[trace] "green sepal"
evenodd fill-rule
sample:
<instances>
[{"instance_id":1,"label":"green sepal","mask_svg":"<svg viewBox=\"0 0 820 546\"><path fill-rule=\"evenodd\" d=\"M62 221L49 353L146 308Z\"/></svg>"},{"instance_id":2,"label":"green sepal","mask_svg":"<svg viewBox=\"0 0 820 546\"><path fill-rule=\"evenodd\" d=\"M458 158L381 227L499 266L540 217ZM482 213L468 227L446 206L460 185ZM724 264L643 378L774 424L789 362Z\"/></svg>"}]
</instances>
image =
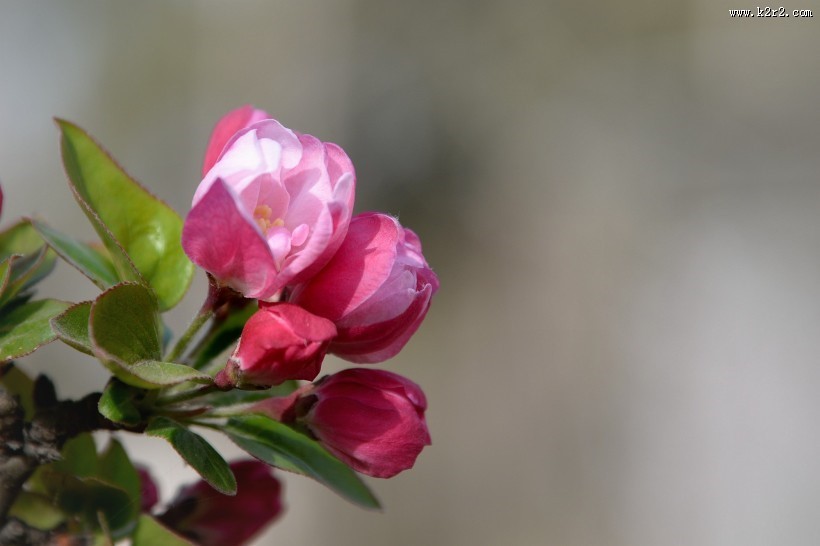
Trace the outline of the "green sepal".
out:
<instances>
[{"instance_id":1,"label":"green sepal","mask_svg":"<svg viewBox=\"0 0 820 546\"><path fill-rule=\"evenodd\" d=\"M220 454L203 438L177 422L165 417L156 417L150 421L145 431L146 435L165 439L192 468L199 473L202 478L218 491L227 495L234 495L236 491L236 480L228 464Z\"/></svg>"},{"instance_id":2,"label":"green sepal","mask_svg":"<svg viewBox=\"0 0 820 546\"><path fill-rule=\"evenodd\" d=\"M57 337L50 327L50 320L61 313L71 305L69 303L51 299L26 302L18 306L9 312L4 311L0 319L0 362L2 362L27 355L43 345L52 341Z\"/></svg>"},{"instance_id":3,"label":"green sepal","mask_svg":"<svg viewBox=\"0 0 820 546\"><path fill-rule=\"evenodd\" d=\"M170 207L154 196L134 180L84 131L72 123L57 119L57 123L61 131L61 146L63 161L73 193L107 248L121 279L128 281L144 279L157 294L160 308L164 311L176 305L185 294L193 277L194 267L183 251L181 244L182 220Z\"/></svg>"},{"instance_id":4,"label":"green sepal","mask_svg":"<svg viewBox=\"0 0 820 546\"><path fill-rule=\"evenodd\" d=\"M331 454L316 441L286 425L262 415L249 414L231 418L223 430L238 446L257 458L273 466L310 477L325 485L346 499L362 507L375 509L380 507L378 500L354 471Z\"/></svg>"}]
</instances>

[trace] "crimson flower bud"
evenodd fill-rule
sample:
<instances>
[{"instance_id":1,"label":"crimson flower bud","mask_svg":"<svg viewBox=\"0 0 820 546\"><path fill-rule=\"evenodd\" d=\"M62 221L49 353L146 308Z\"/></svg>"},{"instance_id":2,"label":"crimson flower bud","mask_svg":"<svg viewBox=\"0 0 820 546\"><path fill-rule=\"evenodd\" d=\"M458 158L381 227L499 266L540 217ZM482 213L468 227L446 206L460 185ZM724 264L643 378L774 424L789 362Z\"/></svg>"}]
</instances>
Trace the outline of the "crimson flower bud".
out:
<instances>
[{"instance_id":1,"label":"crimson flower bud","mask_svg":"<svg viewBox=\"0 0 820 546\"><path fill-rule=\"evenodd\" d=\"M397 374L382 370L357 368L345 370L323 378L313 386L298 391L291 396L266 400L254 405L253 410L266 414L278 420L295 422L307 428L331 453L357 471L374 477L387 478L412 467L424 446L432 444L424 416L427 405L424 393L417 384Z\"/></svg>"},{"instance_id":2,"label":"crimson flower bud","mask_svg":"<svg viewBox=\"0 0 820 546\"><path fill-rule=\"evenodd\" d=\"M135 465L140 479L141 493L141 512L146 513L150 513L152 508L156 505L159 499L158 489L154 480L148 469L141 465Z\"/></svg>"},{"instance_id":3,"label":"crimson flower bud","mask_svg":"<svg viewBox=\"0 0 820 546\"><path fill-rule=\"evenodd\" d=\"M273 476L271 467L254 459L231 463L230 467L237 479L237 492L235 496L228 496L219 493L202 480L192 485L182 488L166 512L158 518L165 526L203 546L219 546L232 545L239 546L246 543L265 527L279 517L283 510L280 482Z\"/></svg>"},{"instance_id":4,"label":"crimson flower bud","mask_svg":"<svg viewBox=\"0 0 820 546\"><path fill-rule=\"evenodd\" d=\"M349 361L360 363L381 362L397 354L420 325L429 308L432 296L439 287L438 278L429 267L422 254L420 241L414 232L401 226L396 219L382 213L366 213L355 216L351 221L346 238L328 265L315 276L304 283L293 288L289 301L334 322L338 330L337 336L331 344L329 351Z\"/></svg>"},{"instance_id":5,"label":"crimson flower bud","mask_svg":"<svg viewBox=\"0 0 820 546\"><path fill-rule=\"evenodd\" d=\"M238 344L226 366L216 377L216 384L222 387L267 387L296 379L313 380L318 374L329 343L336 333L336 328L329 320L316 316L295 305L286 302L263 306L246 322Z\"/></svg>"}]
</instances>

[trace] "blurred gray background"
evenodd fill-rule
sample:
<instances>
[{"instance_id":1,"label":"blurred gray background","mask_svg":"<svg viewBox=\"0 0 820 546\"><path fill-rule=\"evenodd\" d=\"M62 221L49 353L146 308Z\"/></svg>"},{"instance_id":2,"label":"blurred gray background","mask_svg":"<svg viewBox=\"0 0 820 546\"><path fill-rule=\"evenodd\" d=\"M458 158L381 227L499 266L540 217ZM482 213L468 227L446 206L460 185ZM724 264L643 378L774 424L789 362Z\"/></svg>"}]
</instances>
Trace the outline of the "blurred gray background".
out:
<instances>
[{"instance_id":1,"label":"blurred gray background","mask_svg":"<svg viewBox=\"0 0 820 546\"><path fill-rule=\"evenodd\" d=\"M351 155L358 172L357 210L388 210L419 233L443 285L422 328L401 354L385 366L418 381L429 395L428 419L435 444L423 452L415 468L391 480L369 480L385 507L383 514L361 511L306 479L286 476L288 514L256 544L540 546L807 545L820 544L820 334L820 54L820 4L802 1L784 7L814 9L815 19L730 18L728 9L757 7L719 0L593 2L588 0L407 2L335 1L0 1L0 179L7 197L2 225L31 212L76 236L93 236L63 180L52 116L66 117L89 130L139 180L183 214L188 210L210 129L223 113L247 102L267 110L289 127L338 143ZM100 365L54 344L21 363L58 376L62 395L77 396L101 387L106 377ZM165 500L194 475L162 441L127 436L136 458L155 468ZM62 264L44 292L77 300L95 296L93 284ZM201 276L169 321L183 328L204 296ZM220 443L230 457L239 451Z\"/></svg>"}]
</instances>

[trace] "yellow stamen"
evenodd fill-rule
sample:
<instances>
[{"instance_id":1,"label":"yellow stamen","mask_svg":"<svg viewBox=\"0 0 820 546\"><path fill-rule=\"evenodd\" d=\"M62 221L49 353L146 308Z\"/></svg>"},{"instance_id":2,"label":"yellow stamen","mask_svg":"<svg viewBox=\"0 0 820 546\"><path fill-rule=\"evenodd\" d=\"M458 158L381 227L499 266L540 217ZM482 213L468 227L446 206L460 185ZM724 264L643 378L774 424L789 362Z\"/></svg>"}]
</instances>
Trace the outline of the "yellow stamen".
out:
<instances>
[{"instance_id":1,"label":"yellow stamen","mask_svg":"<svg viewBox=\"0 0 820 546\"><path fill-rule=\"evenodd\" d=\"M280 227L284 226L284 221L281 217L271 221L272 209L267 205L259 205L254 210L253 214L255 221L265 235L271 227Z\"/></svg>"}]
</instances>

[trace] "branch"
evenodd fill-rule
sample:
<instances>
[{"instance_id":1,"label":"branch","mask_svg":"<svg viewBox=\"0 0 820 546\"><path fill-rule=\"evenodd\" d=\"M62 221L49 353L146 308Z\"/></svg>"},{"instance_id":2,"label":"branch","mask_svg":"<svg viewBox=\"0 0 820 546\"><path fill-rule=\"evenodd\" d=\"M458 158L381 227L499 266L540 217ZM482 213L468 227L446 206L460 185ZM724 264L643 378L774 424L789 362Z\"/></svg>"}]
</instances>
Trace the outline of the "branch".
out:
<instances>
[{"instance_id":1,"label":"branch","mask_svg":"<svg viewBox=\"0 0 820 546\"><path fill-rule=\"evenodd\" d=\"M77 401L57 401L52 384L47 378L40 376L35 383L34 396L37 410L31 422L25 422L23 410L16 397L0 386L0 537L4 537L6 533L14 532L21 522L7 519L8 513L24 484L37 467L60 459L60 451L67 440L81 433L97 430L119 430L123 427L104 418L96 409L101 393L92 393ZM0 539L0 544L8 543Z\"/></svg>"}]
</instances>

